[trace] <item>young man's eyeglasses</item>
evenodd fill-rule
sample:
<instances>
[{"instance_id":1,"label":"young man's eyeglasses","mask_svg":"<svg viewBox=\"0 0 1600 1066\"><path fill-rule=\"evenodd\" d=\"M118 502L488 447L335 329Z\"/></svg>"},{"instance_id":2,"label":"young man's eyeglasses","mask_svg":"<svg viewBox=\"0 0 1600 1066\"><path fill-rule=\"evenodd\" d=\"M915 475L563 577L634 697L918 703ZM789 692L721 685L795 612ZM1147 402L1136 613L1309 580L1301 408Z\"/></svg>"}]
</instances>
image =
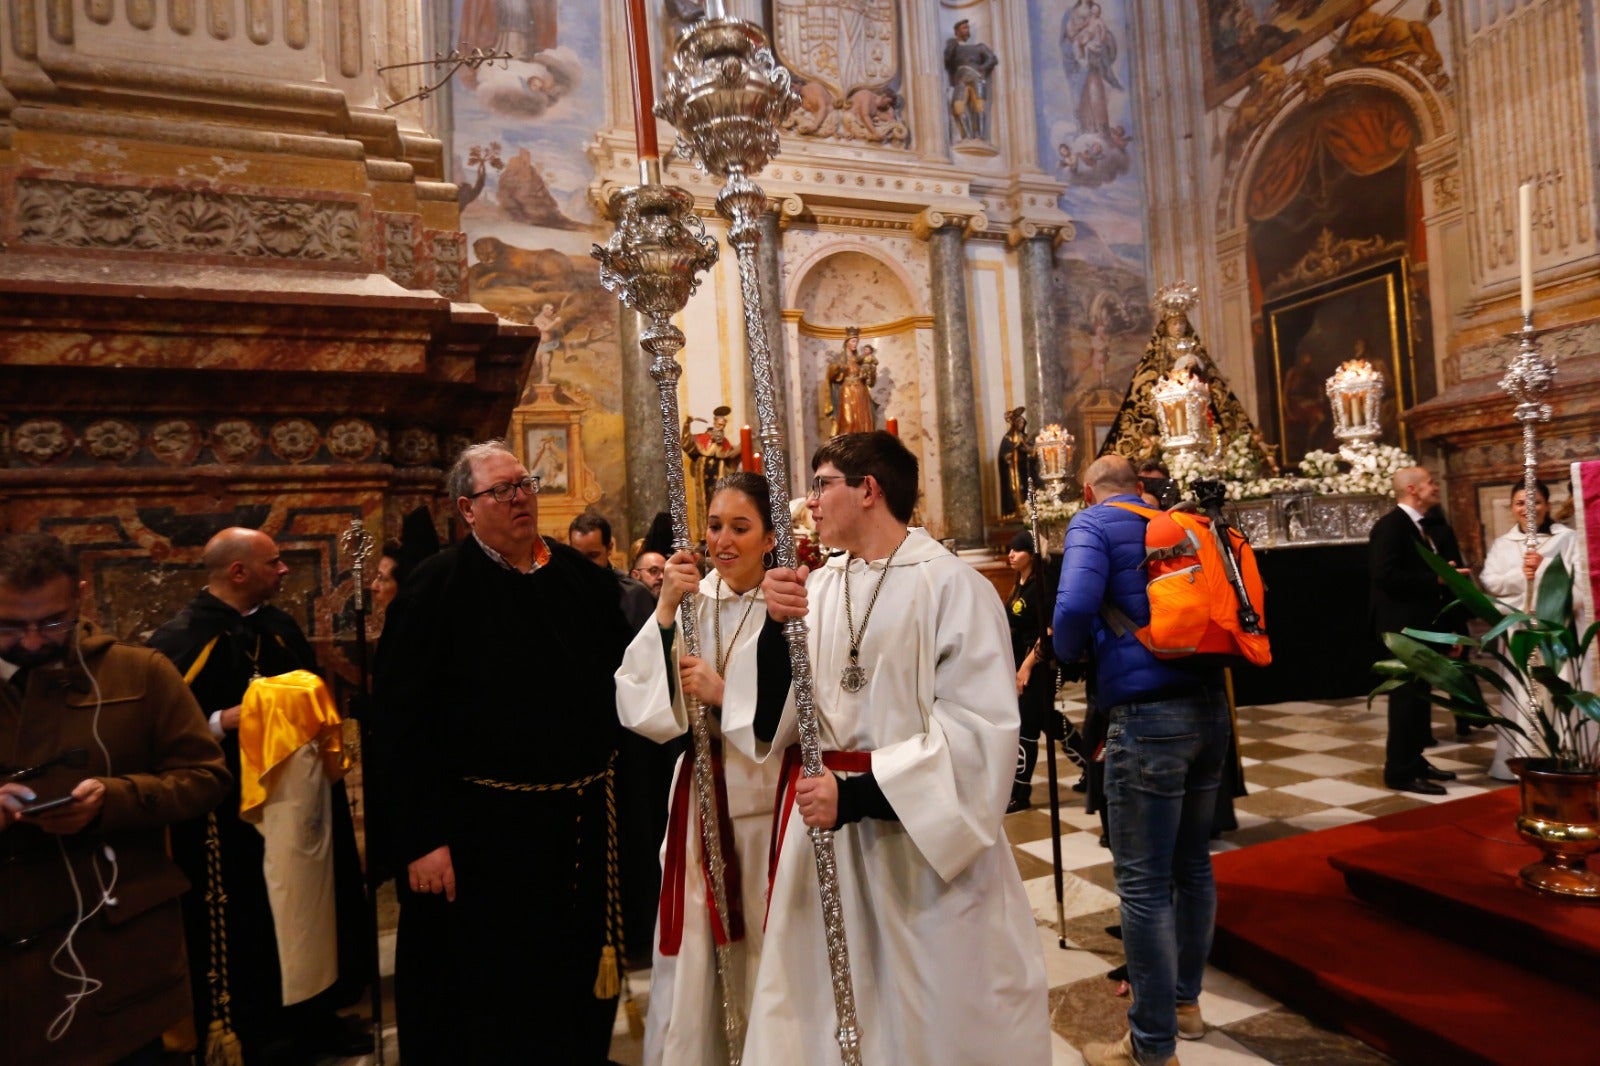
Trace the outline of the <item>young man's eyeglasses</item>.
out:
<instances>
[{"instance_id":1,"label":"young man's eyeglasses","mask_svg":"<svg viewBox=\"0 0 1600 1066\"><path fill-rule=\"evenodd\" d=\"M818 498L825 491L829 484L835 481L843 481L849 485L858 485L865 480L864 476L860 477L854 477L843 475L817 475L811 480L808 498Z\"/></svg>"},{"instance_id":2,"label":"young man's eyeglasses","mask_svg":"<svg viewBox=\"0 0 1600 1066\"><path fill-rule=\"evenodd\" d=\"M43 622L0 622L0 642L8 643L21 640L30 632L36 633L39 637L52 642L57 642L70 633L79 620L75 617Z\"/></svg>"},{"instance_id":3,"label":"young man's eyeglasses","mask_svg":"<svg viewBox=\"0 0 1600 1066\"><path fill-rule=\"evenodd\" d=\"M475 493L468 494L468 498L473 499L489 494L496 503L506 503L512 501L518 492L530 497L538 493L541 482L541 477L530 475L516 481L495 483L488 488Z\"/></svg>"}]
</instances>

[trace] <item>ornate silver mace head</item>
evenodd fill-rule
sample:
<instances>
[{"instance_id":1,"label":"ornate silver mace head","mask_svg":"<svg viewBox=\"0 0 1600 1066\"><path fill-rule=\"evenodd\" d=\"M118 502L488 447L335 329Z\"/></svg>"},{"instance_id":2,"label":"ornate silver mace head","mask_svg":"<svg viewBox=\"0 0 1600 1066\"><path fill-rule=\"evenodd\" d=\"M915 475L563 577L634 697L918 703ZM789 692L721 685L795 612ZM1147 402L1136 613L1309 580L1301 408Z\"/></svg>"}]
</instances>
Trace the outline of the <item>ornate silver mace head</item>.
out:
<instances>
[{"instance_id":1,"label":"ornate silver mace head","mask_svg":"<svg viewBox=\"0 0 1600 1066\"><path fill-rule=\"evenodd\" d=\"M1531 321L1525 321L1524 326L1511 336L1518 341L1518 351L1508 363L1498 386L1517 403L1513 417L1524 422L1549 420L1552 409L1542 400L1554 381L1556 369L1552 361L1546 360L1539 350L1537 343L1538 331L1532 326Z\"/></svg>"},{"instance_id":2,"label":"ornate silver mace head","mask_svg":"<svg viewBox=\"0 0 1600 1066\"><path fill-rule=\"evenodd\" d=\"M674 153L718 177L758 173L778 150L781 123L798 103L788 70L776 61L762 30L752 22L726 15L697 20L681 33L666 66L664 92L655 109L656 115L671 123L679 133Z\"/></svg>"},{"instance_id":3,"label":"ornate silver mace head","mask_svg":"<svg viewBox=\"0 0 1600 1066\"><path fill-rule=\"evenodd\" d=\"M657 183L623 188L612 194L608 205L618 224L605 246L593 245L590 254L601 263L600 282L626 305L638 310L659 325L683 308L699 285L699 276L716 262L719 250L715 239L705 236L703 222L693 211L693 195L680 188Z\"/></svg>"}]
</instances>

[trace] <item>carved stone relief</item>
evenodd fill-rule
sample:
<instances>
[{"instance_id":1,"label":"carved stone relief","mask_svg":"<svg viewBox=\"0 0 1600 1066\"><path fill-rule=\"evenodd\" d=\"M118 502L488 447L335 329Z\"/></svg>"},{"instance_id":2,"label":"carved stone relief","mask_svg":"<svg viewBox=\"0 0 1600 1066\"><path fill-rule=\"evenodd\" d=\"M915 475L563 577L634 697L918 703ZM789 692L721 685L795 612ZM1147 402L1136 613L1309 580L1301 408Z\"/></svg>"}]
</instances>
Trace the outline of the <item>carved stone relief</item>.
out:
<instances>
[{"instance_id":1,"label":"carved stone relief","mask_svg":"<svg viewBox=\"0 0 1600 1066\"><path fill-rule=\"evenodd\" d=\"M777 0L775 7L774 48L794 76L800 104L783 123L787 131L809 138L904 147L910 139L902 114L904 101L899 92L899 16L894 0L856 0L847 4L822 0Z\"/></svg>"},{"instance_id":2,"label":"carved stone relief","mask_svg":"<svg viewBox=\"0 0 1600 1066\"><path fill-rule=\"evenodd\" d=\"M16 183L20 243L39 246L147 251L170 254L196 254L358 263L362 258L360 213L356 204L346 201L253 197L208 191L86 185L52 180L22 178Z\"/></svg>"}]
</instances>

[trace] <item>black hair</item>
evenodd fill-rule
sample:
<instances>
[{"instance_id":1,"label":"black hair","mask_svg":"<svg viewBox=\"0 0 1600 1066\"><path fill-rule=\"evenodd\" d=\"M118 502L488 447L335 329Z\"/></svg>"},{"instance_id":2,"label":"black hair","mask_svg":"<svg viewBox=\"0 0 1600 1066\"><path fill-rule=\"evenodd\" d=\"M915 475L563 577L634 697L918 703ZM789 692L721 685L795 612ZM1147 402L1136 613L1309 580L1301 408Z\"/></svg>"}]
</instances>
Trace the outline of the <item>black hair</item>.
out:
<instances>
[{"instance_id":1,"label":"black hair","mask_svg":"<svg viewBox=\"0 0 1600 1066\"><path fill-rule=\"evenodd\" d=\"M37 590L59 577L66 577L71 581L76 581L79 571L76 553L56 537L42 533L17 533L0 536L0 584L20 592Z\"/></svg>"},{"instance_id":2,"label":"black hair","mask_svg":"<svg viewBox=\"0 0 1600 1066\"><path fill-rule=\"evenodd\" d=\"M573 519L568 528L568 537L569 543L574 532L587 534L599 530L602 544L609 549L612 545L612 529L608 520L598 513L586 511Z\"/></svg>"},{"instance_id":3,"label":"black hair","mask_svg":"<svg viewBox=\"0 0 1600 1066\"><path fill-rule=\"evenodd\" d=\"M918 489L918 461L897 436L882 429L869 432L840 434L821 445L813 457L811 467L814 473L824 463L831 464L849 479L856 480L870 475L877 481L891 514L900 522L909 522L916 504Z\"/></svg>"},{"instance_id":4,"label":"black hair","mask_svg":"<svg viewBox=\"0 0 1600 1066\"><path fill-rule=\"evenodd\" d=\"M720 478L714 485L712 497L724 491L735 491L746 495L752 502L761 516L763 527L766 532L774 532L771 515L769 483L764 476L747 471L736 471Z\"/></svg>"}]
</instances>

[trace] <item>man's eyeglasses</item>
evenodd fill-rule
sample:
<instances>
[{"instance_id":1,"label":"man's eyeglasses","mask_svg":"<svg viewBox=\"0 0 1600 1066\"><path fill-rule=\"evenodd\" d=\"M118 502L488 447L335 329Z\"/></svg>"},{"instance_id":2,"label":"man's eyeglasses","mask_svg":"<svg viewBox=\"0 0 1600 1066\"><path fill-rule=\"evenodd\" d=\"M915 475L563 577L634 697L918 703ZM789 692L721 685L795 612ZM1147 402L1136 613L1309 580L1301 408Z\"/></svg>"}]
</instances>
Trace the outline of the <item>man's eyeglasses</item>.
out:
<instances>
[{"instance_id":1,"label":"man's eyeglasses","mask_svg":"<svg viewBox=\"0 0 1600 1066\"><path fill-rule=\"evenodd\" d=\"M817 475L811 480L808 498L818 498L826 489L831 482L842 481L849 485L859 485L865 477L854 477L843 475Z\"/></svg>"},{"instance_id":2,"label":"man's eyeglasses","mask_svg":"<svg viewBox=\"0 0 1600 1066\"><path fill-rule=\"evenodd\" d=\"M0 782L21 782L34 779L56 765L62 765L75 769L84 769L88 764L88 750L81 747L68 748L56 756L34 766L12 771L0 772Z\"/></svg>"},{"instance_id":3,"label":"man's eyeglasses","mask_svg":"<svg viewBox=\"0 0 1600 1066\"><path fill-rule=\"evenodd\" d=\"M540 476L529 475L518 481L496 483L484 490L468 495L469 500L489 494L496 503L506 503L514 500L518 491L530 497L538 493L541 482Z\"/></svg>"},{"instance_id":4,"label":"man's eyeglasses","mask_svg":"<svg viewBox=\"0 0 1600 1066\"><path fill-rule=\"evenodd\" d=\"M47 640L57 641L72 631L79 619L75 618L44 622L9 623L0 623L0 641L7 642L23 639L30 631Z\"/></svg>"},{"instance_id":5,"label":"man's eyeglasses","mask_svg":"<svg viewBox=\"0 0 1600 1066\"><path fill-rule=\"evenodd\" d=\"M648 566L650 567L635 568L633 574L642 574L654 577L659 577L664 575L664 566Z\"/></svg>"}]
</instances>

